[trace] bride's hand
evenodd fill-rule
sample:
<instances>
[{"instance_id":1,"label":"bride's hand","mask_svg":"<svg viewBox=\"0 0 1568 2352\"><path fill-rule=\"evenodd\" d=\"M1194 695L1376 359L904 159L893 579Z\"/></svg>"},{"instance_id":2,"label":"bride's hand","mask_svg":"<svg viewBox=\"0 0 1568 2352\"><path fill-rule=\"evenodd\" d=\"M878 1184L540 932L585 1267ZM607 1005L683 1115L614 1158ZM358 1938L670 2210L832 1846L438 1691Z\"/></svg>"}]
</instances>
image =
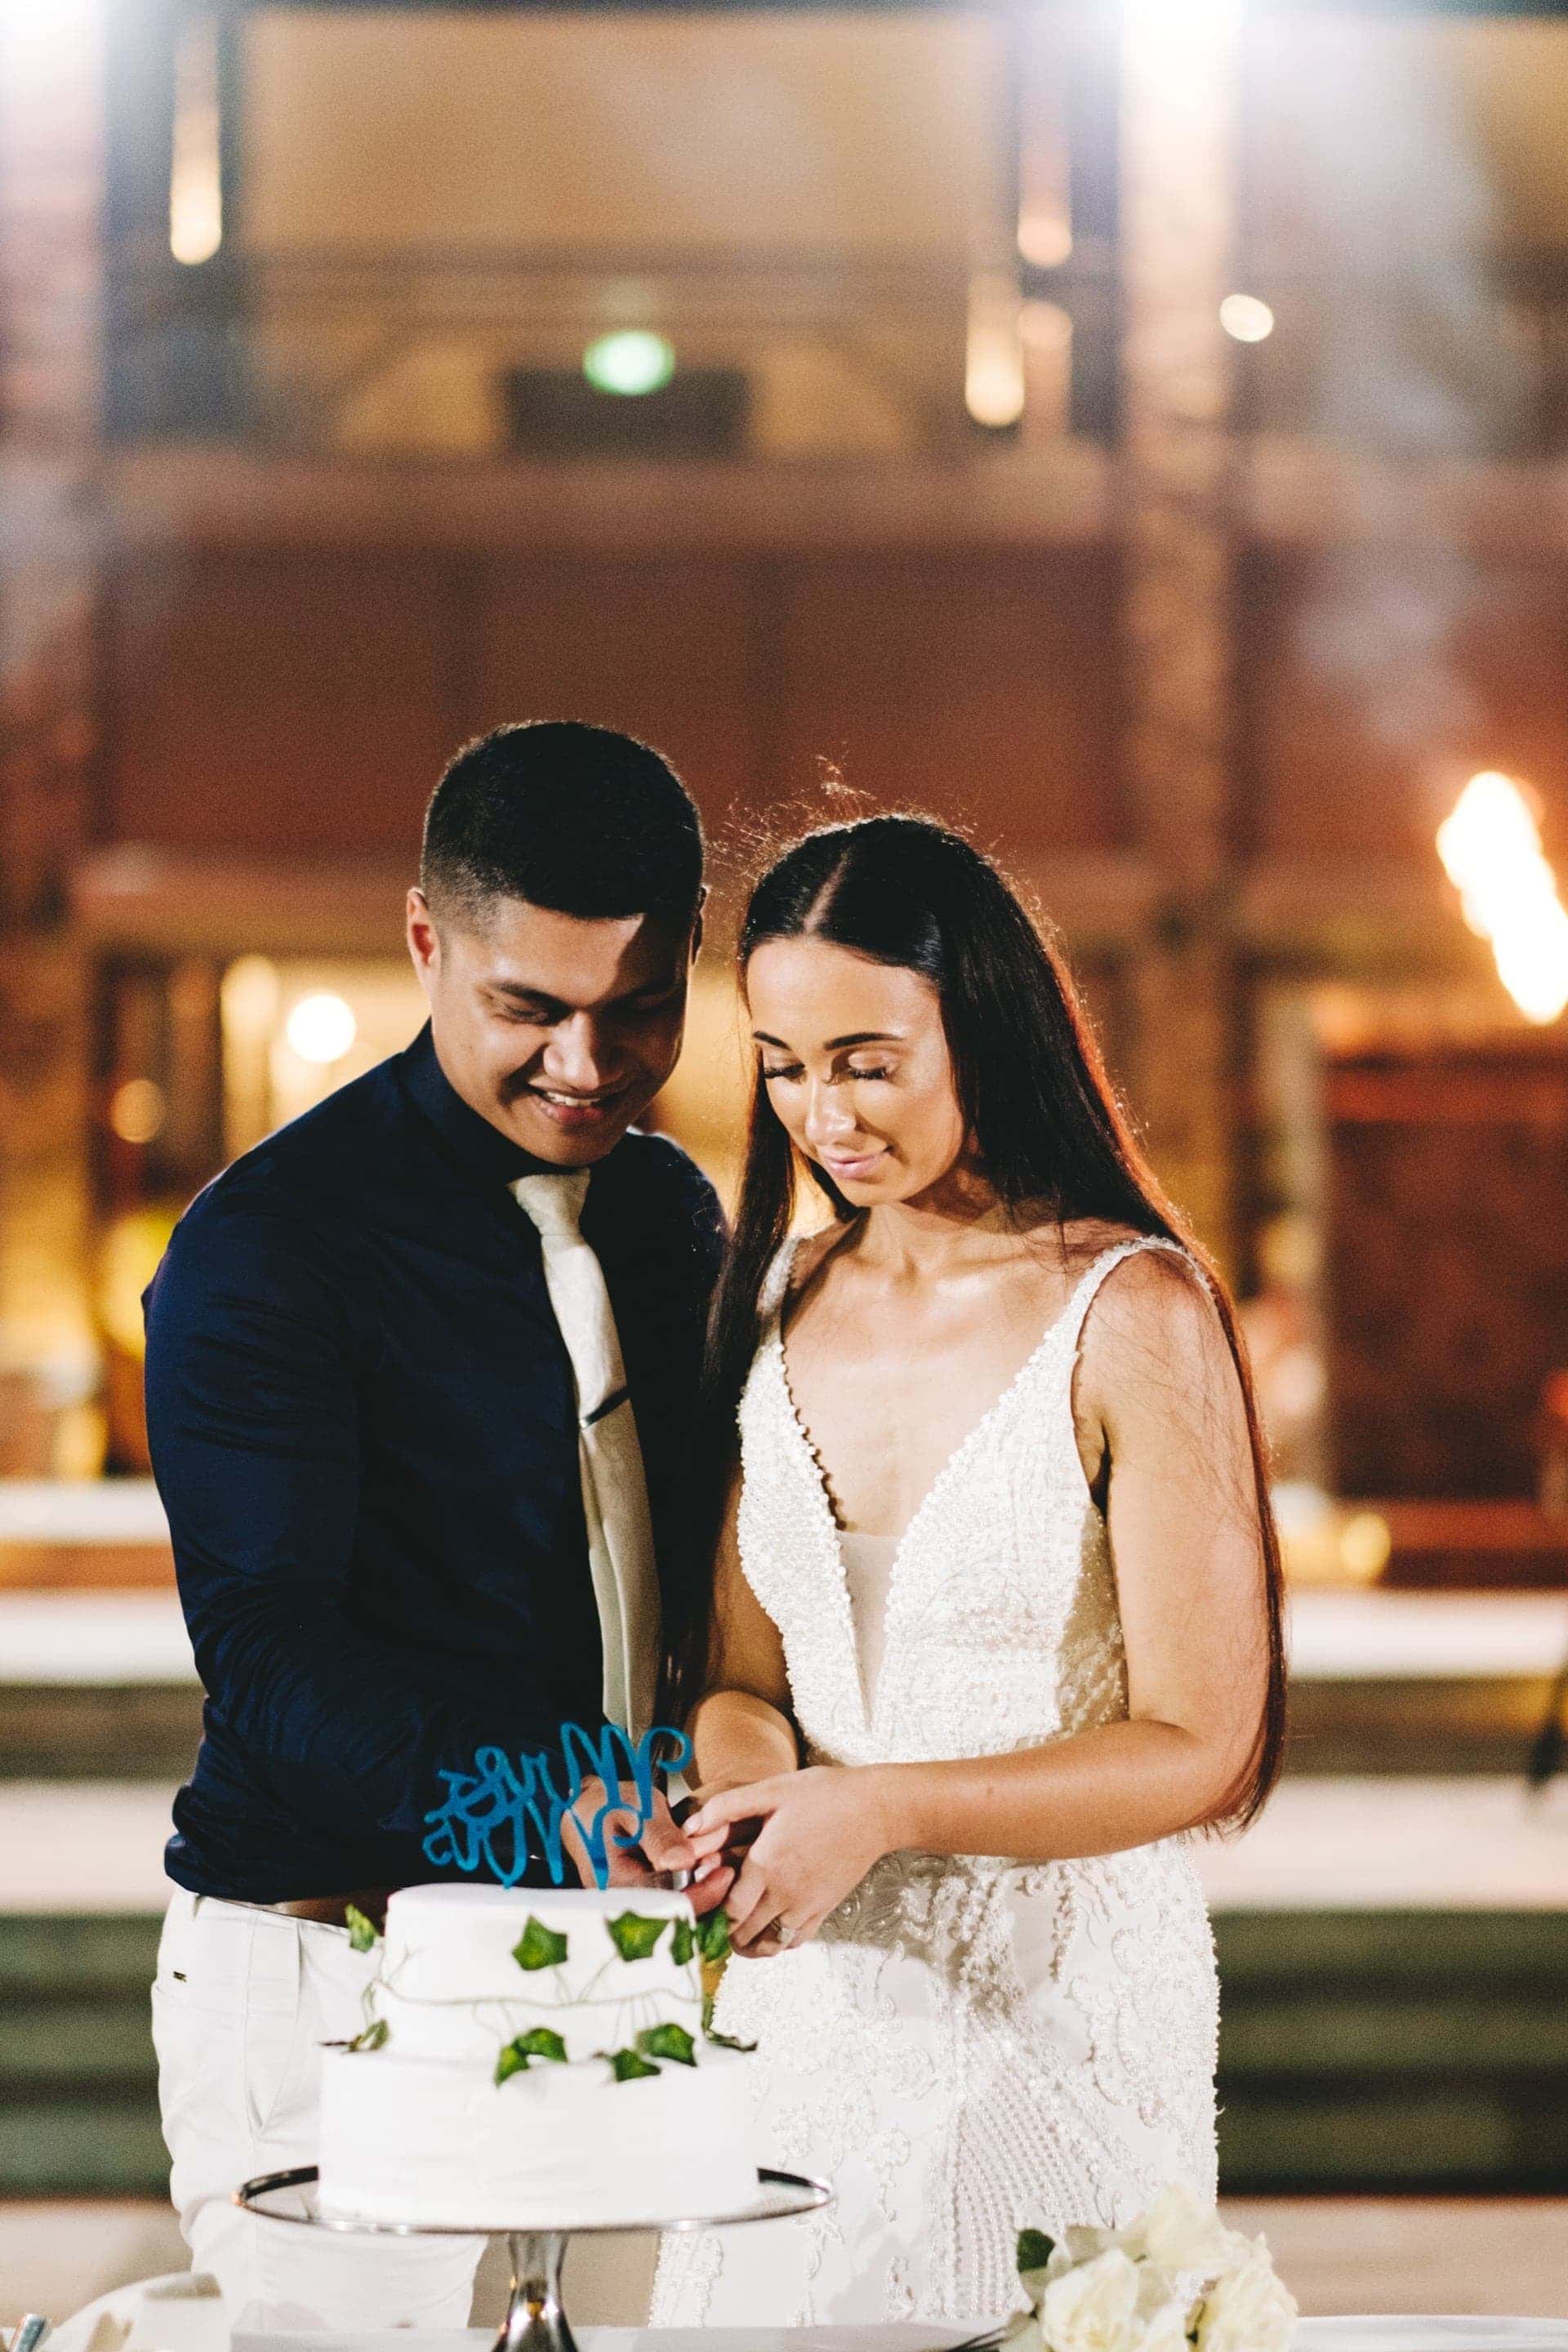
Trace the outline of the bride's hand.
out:
<instances>
[{"instance_id":1,"label":"bride's hand","mask_svg":"<svg viewBox=\"0 0 1568 2352\"><path fill-rule=\"evenodd\" d=\"M707 1891L710 1881L717 1877L727 1894L747 1850L763 1825L755 1817L719 1825L700 1836L693 1833L690 1826L701 1806L714 1797L747 1784L742 1775L727 1779L714 1778L703 1783L676 1810L676 1816L696 1858L693 1889ZM719 1897L699 1903L700 1911L713 1907Z\"/></svg>"},{"instance_id":2,"label":"bride's hand","mask_svg":"<svg viewBox=\"0 0 1568 2352\"><path fill-rule=\"evenodd\" d=\"M710 1796L684 1824L697 1852L722 1850L739 1823L760 1823L726 1901L731 1946L742 1957L765 1957L805 1942L892 1844L871 1769L815 1766Z\"/></svg>"}]
</instances>

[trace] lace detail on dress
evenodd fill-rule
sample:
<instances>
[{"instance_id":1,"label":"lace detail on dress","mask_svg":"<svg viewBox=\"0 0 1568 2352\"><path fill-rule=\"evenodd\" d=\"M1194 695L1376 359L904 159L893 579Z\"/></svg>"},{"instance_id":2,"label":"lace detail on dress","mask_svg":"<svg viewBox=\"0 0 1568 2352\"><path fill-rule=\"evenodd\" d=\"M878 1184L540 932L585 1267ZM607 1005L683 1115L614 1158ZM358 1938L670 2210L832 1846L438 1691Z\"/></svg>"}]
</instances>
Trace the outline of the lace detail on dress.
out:
<instances>
[{"instance_id":1,"label":"lace detail on dress","mask_svg":"<svg viewBox=\"0 0 1568 2352\"><path fill-rule=\"evenodd\" d=\"M801 1951L729 1966L718 2000L720 2029L758 2042L760 2115L770 2162L833 2179L837 2205L799 2222L667 2242L656 2285L655 2324L776 2325L917 2318L973 2323L1015 2306L1017 2227L1126 2221L1173 2178L1213 2196L1216 2000L1212 1940L1195 1872L1179 1842L1047 1866L902 1853L884 1858ZM889 1591L881 1669L869 1700L861 1685L837 1531L823 1479L789 1395L778 1320L793 1249L775 1260L763 1340L741 1406L743 1475L739 1528L743 1571L783 1638L796 1716L810 1760L851 1763L1005 1753L1126 1715L1125 1661L1105 1527L1083 1480L1070 1403L1073 1372L1089 1307L1111 1268L1140 1250L1176 1245L1149 1239L1119 1245L1095 1261L1028 1361L941 1471L899 1545Z\"/></svg>"}]
</instances>

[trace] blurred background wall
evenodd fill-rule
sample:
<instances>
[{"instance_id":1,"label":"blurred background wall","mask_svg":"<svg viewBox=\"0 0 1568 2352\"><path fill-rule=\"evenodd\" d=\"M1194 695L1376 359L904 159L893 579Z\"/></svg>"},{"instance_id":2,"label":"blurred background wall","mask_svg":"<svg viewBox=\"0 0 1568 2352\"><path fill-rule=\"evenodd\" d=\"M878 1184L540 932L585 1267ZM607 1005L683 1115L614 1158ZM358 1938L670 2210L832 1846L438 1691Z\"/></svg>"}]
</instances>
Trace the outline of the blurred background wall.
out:
<instances>
[{"instance_id":1,"label":"blurred background wall","mask_svg":"<svg viewBox=\"0 0 1568 2352\"><path fill-rule=\"evenodd\" d=\"M34 2121L0 2138L0 2189L156 2189L141 2011L166 1793L189 1759L195 1710L140 1417L140 1291L184 1202L227 1158L411 1037L422 1015L398 929L424 801L454 748L500 719L573 715L635 730L674 759L713 831L721 896L688 1057L658 1115L726 1182L743 1088L725 948L741 876L781 807L820 815L827 774L872 804L918 803L973 828L1057 923L1160 1170L1242 1290L1273 1438L1297 1600L1298 1744L1272 1848L1214 1864L1227 1975L1226 2173L1232 2189L1568 2189L1568 2049L1560 2026L1568 1842L1514 1787L1563 1647L1568 1476L1568 931L1550 861L1568 842L1568 19L1556 8L1152 0L979 6L556 8L203 0L0 0L0 1743L17 1874L0 1918L0 2075Z\"/></svg>"}]
</instances>

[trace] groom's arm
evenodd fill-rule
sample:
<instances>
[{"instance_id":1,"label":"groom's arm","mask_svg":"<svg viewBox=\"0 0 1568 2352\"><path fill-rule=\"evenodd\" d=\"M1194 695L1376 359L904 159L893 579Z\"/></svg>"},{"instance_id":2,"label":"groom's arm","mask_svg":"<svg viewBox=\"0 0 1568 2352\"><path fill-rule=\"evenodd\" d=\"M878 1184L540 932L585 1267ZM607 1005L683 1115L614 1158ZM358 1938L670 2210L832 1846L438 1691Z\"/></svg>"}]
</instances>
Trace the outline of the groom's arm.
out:
<instances>
[{"instance_id":1,"label":"groom's arm","mask_svg":"<svg viewBox=\"0 0 1568 2352\"><path fill-rule=\"evenodd\" d=\"M350 1615L346 1601L360 1499L359 1375L376 1342L342 1263L304 1219L245 1200L231 1204L206 1198L181 1223L148 1296L147 1408L153 1467L172 1531L181 1595L201 1681L275 1799L302 1821L331 1820L346 1831L418 1836L443 1791L438 1770L471 1769L477 1747L555 1749L561 1725L547 1710L522 1703L505 1663L446 1659L375 1637Z\"/></svg>"}]
</instances>

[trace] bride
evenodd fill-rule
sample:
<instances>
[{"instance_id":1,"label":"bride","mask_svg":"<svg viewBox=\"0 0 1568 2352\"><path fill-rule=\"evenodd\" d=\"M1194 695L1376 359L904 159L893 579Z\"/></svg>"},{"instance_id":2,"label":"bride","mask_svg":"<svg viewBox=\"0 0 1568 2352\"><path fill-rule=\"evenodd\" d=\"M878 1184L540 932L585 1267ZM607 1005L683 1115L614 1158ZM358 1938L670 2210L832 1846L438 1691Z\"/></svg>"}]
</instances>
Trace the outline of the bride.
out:
<instances>
[{"instance_id":1,"label":"bride","mask_svg":"<svg viewBox=\"0 0 1568 2352\"><path fill-rule=\"evenodd\" d=\"M806 2221L664 2241L652 2315L657 2326L974 2319L1015 2305L1016 2229L1126 2221L1171 2179L1214 2195L1216 1991L1211 1934L1184 1832L1250 1821L1278 1772L1283 1717L1279 1567L1257 1422L1230 1303L1131 1143L1064 969L993 866L960 838L924 819L884 815L812 833L780 858L752 894L740 954L759 1078L732 1251L715 1306L710 1385L717 1492L727 1492L709 1590L687 1595L671 1685L694 1743L700 1805L686 1825L705 1869L738 1864L716 2028L757 2045L765 2161L832 2179L836 2203ZM785 1241L802 1164L834 1211L826 1232Z\"/></svg>"}]
</instances>

